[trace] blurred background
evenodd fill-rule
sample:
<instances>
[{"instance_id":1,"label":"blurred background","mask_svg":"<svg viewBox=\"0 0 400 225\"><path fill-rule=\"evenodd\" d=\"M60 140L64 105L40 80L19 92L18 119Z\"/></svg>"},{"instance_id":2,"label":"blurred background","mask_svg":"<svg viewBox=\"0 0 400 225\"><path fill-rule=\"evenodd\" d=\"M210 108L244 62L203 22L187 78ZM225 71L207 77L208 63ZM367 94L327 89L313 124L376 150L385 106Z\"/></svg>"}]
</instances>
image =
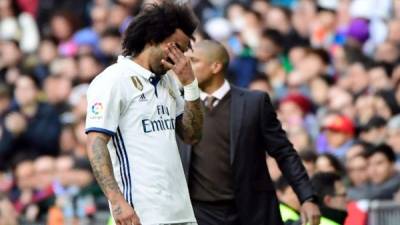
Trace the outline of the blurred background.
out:
<instances>
[{"instance_id":1,"label":"blurred background","mask_svg":"<svg viewBox=\"0 0 400 225\"><path fill-rule=\"evenodd\" d=\"M341 196L347 205L338 208L347 209L347 224L391 224L383 222L371 222L373 217L389 209L394 224L398 224L400 213L400 175L400 39L400 0L191 0L190 4L202 22L196 34L197 39L210 38L220 41L228 48L231 58L228 80L238 86L269 93L276 107L279 119L303 161L310 178L317 172L333 172L339 175L345 186L345 193ZM90 165L86 157L84 128L86 108L86 92L89 82L103 69L114 62L119 53L122 34L144 3L154 1L130 0L0 0L0 225L31 224L106 224L109 217L108 204L92 175ZM287 185L277 185L279 200L296 209L294 192L287 190ZM276 182L280 180L280 171L273 159L266 156L269 171Z\"/></svg>"}]
</instances>

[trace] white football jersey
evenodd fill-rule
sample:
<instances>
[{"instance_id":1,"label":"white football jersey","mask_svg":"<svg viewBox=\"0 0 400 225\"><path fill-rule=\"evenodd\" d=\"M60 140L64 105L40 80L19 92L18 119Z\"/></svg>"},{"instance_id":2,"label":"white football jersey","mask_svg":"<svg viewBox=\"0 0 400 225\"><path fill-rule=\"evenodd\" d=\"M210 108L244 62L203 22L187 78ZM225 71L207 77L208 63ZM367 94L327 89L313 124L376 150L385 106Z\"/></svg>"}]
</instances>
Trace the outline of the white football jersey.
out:
<instances>
[{"instance_id":1,"label":"white football jersey","mask_svg":"<svg viewBox=\"0 0 400 225\"><path fill-rule=\"evenodd\" d=\"M87 94L88 104L86 122L86 132L101 132L111 136L108 146L113 167L114 175L125 198L134 208L143 224L158 224L196 222L194 215L175 137L176 118L182 114L184 109L184 102L174 78L167 74L158 79L151 72L137 64L127 57L119 56L118 62L108 67L93 80L89 87Z\"/></svg>"}]
</instances>

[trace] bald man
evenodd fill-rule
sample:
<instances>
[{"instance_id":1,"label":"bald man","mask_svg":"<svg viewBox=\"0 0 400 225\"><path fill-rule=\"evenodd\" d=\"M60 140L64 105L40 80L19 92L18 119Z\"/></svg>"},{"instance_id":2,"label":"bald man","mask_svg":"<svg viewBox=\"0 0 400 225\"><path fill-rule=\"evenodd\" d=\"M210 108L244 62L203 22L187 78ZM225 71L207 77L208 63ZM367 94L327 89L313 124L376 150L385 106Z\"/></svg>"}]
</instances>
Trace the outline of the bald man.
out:
<instances>
[{"instance_id":1,"label":"bald man","mask_svg":"<svg viewBox=\"0 0 400 225\"><path fill-rule=\"evenodd\" d=\"M319 224L319 208L313 203L314 198L309 179L300 159L283 131L272 106L269 97L266 93L248 91L234 86L225 80L225 76L229 62L229 56L227 51L220 43L208 40L194 43L193 50L186 53L190 59L195 76L198 79L205 115L201 142L192 146L180 144L184 165L187 170L190 194L196 217L199 225L250 225L283 224L279 210L278 201L265 162L265 151L276 159L285 176L291 184L301 203L301 212L303 225L308 222L313 225Z\"/></svg>"}]
</instances>

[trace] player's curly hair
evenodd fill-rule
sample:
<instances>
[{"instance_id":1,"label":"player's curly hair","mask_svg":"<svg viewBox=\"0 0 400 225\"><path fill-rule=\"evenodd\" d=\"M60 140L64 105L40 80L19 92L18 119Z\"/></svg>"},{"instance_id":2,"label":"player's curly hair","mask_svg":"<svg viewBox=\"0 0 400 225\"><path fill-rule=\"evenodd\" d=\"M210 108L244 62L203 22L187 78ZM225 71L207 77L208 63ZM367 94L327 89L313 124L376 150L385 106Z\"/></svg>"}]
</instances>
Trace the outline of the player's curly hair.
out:
<instances>
[{"instance_id":1,"label":"player's curly hair","mask_svg":"<svg viewBox=\"0 0 400 225\"><path fill-rule=\"evenodd\" d=\"M159 44L174 33L176 29L182 30L185 34L191 38L197 26L198 21L192 10L186 5L175 4L170 1L164 1L160 4L152 4L145 7L132 21L125 32L122 43L123 55L126 56L134 56L140 54L148 43Z\"/></svg>"}]
</instances>

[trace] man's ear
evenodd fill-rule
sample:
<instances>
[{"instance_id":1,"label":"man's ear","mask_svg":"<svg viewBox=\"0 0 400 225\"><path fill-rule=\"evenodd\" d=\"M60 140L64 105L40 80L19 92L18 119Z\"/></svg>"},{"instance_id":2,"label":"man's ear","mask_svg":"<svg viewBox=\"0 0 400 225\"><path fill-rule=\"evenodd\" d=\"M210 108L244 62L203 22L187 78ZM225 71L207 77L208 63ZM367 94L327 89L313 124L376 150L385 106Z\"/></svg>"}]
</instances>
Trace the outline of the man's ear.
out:
<instances>
[{"instance_id":1,"label":"man's ear","mask_svg":"<svg viewBox=\"0 0 400 225\"><path fill-rule=\"evenodd\" d=\"M332 196L326 195L323 199L323 204L327 206L329 206L331 202L332 198Z\"/></svg>"},{"instance_id":2,"label":"man's ear","mask_svg":"<svg viewBox=\"0 0 400 225\"><path fill-rule=\"evenodd\" d=\"M217 74L222 72L223 66L222 64L218 62L214 62L213 64L212 62L211 69L211 70L213 74Z\"/></svg>"}]
</instances>

